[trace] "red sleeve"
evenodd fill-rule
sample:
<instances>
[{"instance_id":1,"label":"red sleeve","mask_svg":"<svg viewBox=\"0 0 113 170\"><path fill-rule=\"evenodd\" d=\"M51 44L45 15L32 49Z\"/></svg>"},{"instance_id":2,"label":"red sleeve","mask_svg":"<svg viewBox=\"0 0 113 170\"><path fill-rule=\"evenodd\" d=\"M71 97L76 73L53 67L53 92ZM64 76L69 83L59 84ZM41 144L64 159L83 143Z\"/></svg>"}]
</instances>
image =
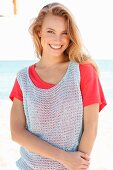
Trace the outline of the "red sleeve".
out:
<instances>
[{"instance_id":1,"label":"red sleeve","mask_svg":"<svg viewBox=\"0 0 113 170\"><path fill-rule=\"evenodd\" d=\"M91 64L80 64L80 76L81 78L80 85L83 101L83 105L84 107L95 103L99 103L99 111L101 111L106 104L107 104L105 99L101 84L97 73Z\"/></svg>"},{"instance_id":2,"label":"red sleeve","mask_svg":"<svg viewBox=\"0 0 113 170\"><path fill-rule=\"evenodd\" d=\"M17 80L18 79L16 79L12 90L9 97L13 102L14 98L16 98L22 101L23 101L23 95L19 84Z\"/></svg>"}]
</instances>

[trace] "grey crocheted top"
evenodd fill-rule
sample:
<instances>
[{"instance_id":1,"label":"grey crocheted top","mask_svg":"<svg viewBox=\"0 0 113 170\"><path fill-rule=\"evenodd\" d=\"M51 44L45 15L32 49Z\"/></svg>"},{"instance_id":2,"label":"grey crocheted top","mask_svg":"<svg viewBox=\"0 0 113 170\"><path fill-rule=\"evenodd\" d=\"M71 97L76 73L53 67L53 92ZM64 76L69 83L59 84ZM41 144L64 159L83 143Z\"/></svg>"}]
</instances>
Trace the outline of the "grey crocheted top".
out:
<instances>
[{"instance_id":1,"label":"grey crocheted top","mask_svg":"<svg viewBox=\"0 0 113 170\"><path fill-rule=\"evenodd\" d=\"M73 61L70 61L66 72L64 76L60 82L54 86L48 89L44 89L36 87L31 80L28 72L28 68L25 68L19 71L17 75L17 79L23 94L23 98L24 110L26 118L26 126L27 130L34 134L39 138L43 139L52 145L57 147L68 152L73 152L77 150L80 140L82 133L83 110L83 106L81 93L80 88L80 77L79 64ZM20 150L21 157L16 163L18 168L22 170L67 170L64 166L58 162L36 154L30 151L23 147L21 147Z\"/></svg>"}]
</instances>

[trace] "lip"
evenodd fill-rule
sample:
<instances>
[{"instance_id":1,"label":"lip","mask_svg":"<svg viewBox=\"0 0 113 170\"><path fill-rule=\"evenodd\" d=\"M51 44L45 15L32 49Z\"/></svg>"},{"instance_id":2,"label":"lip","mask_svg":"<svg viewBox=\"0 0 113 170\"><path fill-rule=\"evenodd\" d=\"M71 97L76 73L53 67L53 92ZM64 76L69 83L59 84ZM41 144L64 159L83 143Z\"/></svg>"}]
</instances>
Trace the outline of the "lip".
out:
<instances>
[{"instance_id":1,"label":"lip","mask_svg":"<svg viewBox=\"0 0 113 170\"><path fill-rule=\"evenodd\" d=\"M62 48L62 45L60 45L58 46L59 48L54 48L51 46L51 44L49 44L50 48L54 50L60 50ZM53 46L55 46L54 44ZM56 46L57 47L57 46ZM60 46L60 47L59 46Z\"/></svg>"}]
</instances>

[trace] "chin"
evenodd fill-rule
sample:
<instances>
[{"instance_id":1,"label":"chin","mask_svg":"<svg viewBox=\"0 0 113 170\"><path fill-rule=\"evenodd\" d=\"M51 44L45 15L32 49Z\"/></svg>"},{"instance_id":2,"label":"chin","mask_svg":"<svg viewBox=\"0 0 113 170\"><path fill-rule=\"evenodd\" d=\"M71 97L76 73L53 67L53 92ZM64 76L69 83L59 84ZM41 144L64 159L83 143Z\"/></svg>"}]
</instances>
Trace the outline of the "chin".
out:
<instances>
[{"instance_id":1,"label":"chin","mask_svg":"<svg viewBox=\"0 0 113 170\"><path fill-rule=\"evenodd\" d=\"M51 55L56 56L62 56L64 54L64 50L63 52L58 52L54 51L56 52L51 53Z\"/></svg>"}]
</instances>

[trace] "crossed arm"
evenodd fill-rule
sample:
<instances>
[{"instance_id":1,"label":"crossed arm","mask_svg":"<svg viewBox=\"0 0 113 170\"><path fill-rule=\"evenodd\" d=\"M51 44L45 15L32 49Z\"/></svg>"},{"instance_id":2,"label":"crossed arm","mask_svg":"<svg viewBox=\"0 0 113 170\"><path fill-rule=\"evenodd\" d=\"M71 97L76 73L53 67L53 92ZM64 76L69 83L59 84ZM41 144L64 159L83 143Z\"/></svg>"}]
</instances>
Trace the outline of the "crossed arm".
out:
<instances>
[{"instance_id":1,"label":"crossed arm","mask_svg":"<svg viewBox=\"0 0 113 170\"><path fill-rule=\"evenodd\" d=\"M83 121L84 125L83 124L84 129L83 132L79 146L79 151L86 153L87 153L89 156L92 150L93 146L97 133L98 124L99 108L99 104L97 103L95 104L94 104L84 107L84 123Z\"/></svg>"},{"instance_id":2,"label":"crossed arm","mask_svg":"<svg viewBox=\"0 0 113 170\"><path fill-rule=\"evenodd\" d=\"M89 159L90 159L88 155L90 155L95 139L97 130L98 119L99 105L98 103L85 107L84 108L84 128L83 135L82 135L79 147L79 151L77 152L66 152L53 146L47 142L44 141L39 138L27 130L26 129L25 127L26 121L23 108L23 104L22 101L18 100L19 99L14 98L13 104L12 106L10 120L10 124L12 140L13 140L22 146L26 148L30 151L42 156L45 157L52 159L61 163L68 169L71 170L75 170L75 166L76 168L76 170L84 168L84 170L86 170L89 166Z\"/></svg>"}]
</instances>

